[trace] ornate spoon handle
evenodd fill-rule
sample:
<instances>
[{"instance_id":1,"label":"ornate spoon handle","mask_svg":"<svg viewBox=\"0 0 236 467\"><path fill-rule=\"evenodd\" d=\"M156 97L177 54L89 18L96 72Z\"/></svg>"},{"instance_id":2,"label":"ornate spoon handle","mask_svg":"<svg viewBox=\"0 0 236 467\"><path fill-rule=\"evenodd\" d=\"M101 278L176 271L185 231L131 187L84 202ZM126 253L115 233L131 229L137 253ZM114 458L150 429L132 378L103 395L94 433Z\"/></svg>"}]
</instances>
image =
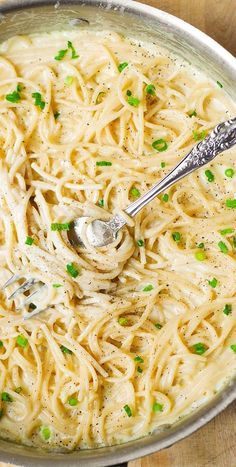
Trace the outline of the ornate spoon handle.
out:
<instances>
[{"instance_id":1,"label":"ornate spoon handle","mask_svg":"<svg viewBox=\"0 0 236 467\"><path fill-rule=\"evenodd\" d=\"M178 181L192 172L210 162L220 153L230 148L236 144L236 117L228 121L221 123L214 128L205 139L197 144L173 170L166 175L160 182L155 185L145 194L126 208L124 211L132 217L136 215L143 207L159 194L167 189Z\"/></svg>"},{"instance_id":2,"label":"ornate spoon handle","mask_svg":"<svg viewBox=\"0 0 236 467\"><path fill-rule=\"evenodd\" d=\"M236 144L236 116L235 118L219 124L211 131L207 137L196 145L180 162L176 167L163 178L160 182L155 185L146 193L126 208L125 211L129 216L134 217L139 211L159 194L195 170L207 164L212 160L220 153L230 148ZM115 215L111 220L107 222L108 227L115 233L119 231L126 223L125 219L119 215Z\"/></svg>"},{"instance_id":3,"label":"ornate spoon handle","mask_svg":"<svg viewBox=\"0 0 236 467\"><path fill-rule=\"evenodd\" d=\"M130 217L134 217L139 211L159 194L164 191L187 175L208 163L216 157L220 153L230 148L236 144L236 117L228 121L221 123L214 128L206 138L195 146L193 148L179 164L158 183L152 187L149 191L125 209L125 211ZM93 221L89 226L90 231L89 242L94 246L103 246L113 242L116 237L117 232L127 223L126 219L117 213L110 221L103 221L98 219ZM81 239L81 233L88 218L85 216L74 220L73 225L68 234L69 241L75 246L84 244Z\"/></svg>"}]
</instances>

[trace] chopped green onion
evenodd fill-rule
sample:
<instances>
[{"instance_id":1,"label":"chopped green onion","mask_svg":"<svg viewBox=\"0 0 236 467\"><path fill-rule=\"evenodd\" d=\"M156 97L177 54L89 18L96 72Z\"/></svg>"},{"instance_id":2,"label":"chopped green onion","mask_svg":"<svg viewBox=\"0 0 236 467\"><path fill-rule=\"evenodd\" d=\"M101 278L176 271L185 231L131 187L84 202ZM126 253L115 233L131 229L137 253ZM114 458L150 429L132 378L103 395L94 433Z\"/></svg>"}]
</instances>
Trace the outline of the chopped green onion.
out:
<instances>
[{"instance_id":1,"label":"chopped green onion","mask_svg":"<svg viewBox=\"0 0 236 467\"><path fill-rule=\"evenodd\" d=\"M206 176L208 180L208 182L213 182L215 178L214 175L210 170L206 170L205 173Z\"/></svg>"},{"instance_id":2,"label":"chopped green onion","mask_svg":"<svg viewBox=\"0 0 236 467\"><path fill-rule=\"evenodd\" d=\"M42 97L40 93L36 92L31 94L33 95L32 96L35 100L35 101L34 105L40 107L40 108L42 111L45 107L46 104L43 100L42 102Z\"/></svg>"},{"instance_id":3,"label":"chopped green onion","mask_svg":"<svg viewBox=\"0 0 236 467\"><path fill-rule=\"evenodd\" d=\"M58 283L55 283L53 284L52 285L53 288L58 288L62 287L62 284Z\"/></svg>"},{"instance_id":4,"label":"chopped green onion","mask_svg":"<svg viewBox=\"0 0 236 467\"><path fill-rule=\"evenodd\" d=\"M21 99L20 93L21 89L20 85L18 85L16 90L11 93L6 95L6 100L12 103L18 103Z\"/></svg>"},{"instance_id":5,"label":"chopped green onion","mask_svg":"<svg viewBox=\"0 0 236 467\"><path fill-rule=\"evenodd\" d=\"M137 372L140 373L144 372L143 371L143 370L139 365L137 368Z\"/></svg>"},{"instance_id":6,"label":"chopped green onion","mask_svg":"<svg viewBox=\"0 0 236 467\"><path fill-rule=\"evenodd\" d=\"M142 357L138 356L137 355L134 359L135 362L144 363L144 361Z\"/></svg>"},{"instance_id":7,"label":"chopped green onion","mask_svg":"<svg viewBox=\"0 0 236 467\"><path fill-rule=\"evenodd\" d=\"M160 166L162 167L160 168L165 168L166 164L165 162L161 162Z\"/></svg>"},{"instance_id":8,"label":"chopped green onion","mask_svg":"<svg viewBox=\"0 0 236 467\"><path fill-rule=\"evenodd\" d=\"M0 420L2 418L4 413L2 408L1 410L0 408Z\"/></svg>"},{"instance_id":9,"label":"chopped green onion","mask_svg":"<svg viewBox=\"0 0 236 467\"><path fill-rule=\"evenodd\" d=\"M20 387L16 387L14 391L15 392L18 394L20 394L22 391L22 387L18 386Z\"/></svg>"},{"instance_id":10,"label":"chopped green onion","mask_svg":"<svg viewBox=\"0 0 236 467\"><path fill-rule=\"evenodd\" d=\"M104 199L99 199L98 201L98 205L101 207L104 207Z\"/></svg>"},{"instance_id":11,"label":"chopped green onion","mask_svg":"<svg viewBox=\"0 0 236 467\"><path fill-rule=\"evenodd\" d=\"M112 162L108 161L97 161L96 164L96 166L112 166Z\"/></svg>"},{"instance_id":12,"label":"chopped green onion","mask_svg":"<svg viewBox=\"0 0 236 467\"><path fill-rule=\"evenodd\" d=\"M126 326L128 323L128 319L124 317L119 317L118 319L118 323L122 326Z\"/></svg>"},{"instance_id":13,"label":"chopped green onion","mask_svg":"<svg viewBox=\"0 0 236 467\"><path fill-rule=\"evenodd\" d=\"M119 69L117 70L121 73L128 65L128 62L122 62L124 63L120 63L117 68Z\"/></svg>"},{"instance_id":14,"label":"chopped green onion","mask_svg":"<svg viewBox=\"0 0 236 467\"><path fill-rule=\"evenodd\" d=\"M16 341L17 345L18 345L23 348L25 348L28 344L28 339L22 335L18 335Z\"/></svg>"},{"instance_id":15,"label":"chopped green onion","mask_svg":"<svg viewBox=\"0 0 236 467\"><path fill-rule=\"evenodd\" d=\"M40 429L40 434L42 438L42 439L46 441L50 439L51 435L51 431L49 427L43 426Z\"/></svg>"},{"instance_id":16,"label":"chopped green onion","mask_svg":"<svg viewBox=\"0 0 236 467\"><path fill-rule=\"evenodd\" d=\"M79 271L78 270L74 265L73 263L68 263L66 266L67 271L71 277L75 278L79 275Z\"/></svg>"},{"instance_id":17,"label":"chopped green onion","mask_svg":"<svg viewBox=\"0 0 236 467\"><path fill-rule=\"evenodd\" d=\"M60 114L60 112L55 112L54 115L55 120L57 120L59 118Z\"/></svg>"},{"instance_id":18,"label":"chopped green onion","mask_svg":"<svg viewBox=\"0 0 236 467\"><path fill-rule=\"evenodd\" d=\"M144 245L144 241L141 239L137 241L137 245L140 247L143 247Z\"/></svg>"},{"instance_id":19,"label":"chopped green onion","mask_svg":"<svg viewBox=\"0 0 236 467\"><path fill-rule=\"evenodd\" d=\"M61 345L60 348L63 353L71 355L73 352L69 349L63 345Z\"/></svg>"},{"instance_id":20,"label":"chopped green onion","mask_svg":"<svg viewBox=\"0 0 236 467\"><path fill-rule=\"evenodd\" d=\"M103 98L106 94L104 91L102 91L97 95L96 102L94 103L99 104L102 102Z\"/></svg>"},{"instance_id":21,"label":"chopped green onion","mask_svg":"<svg viewBox=\"0 0 236 467\"><path fill-rule=\"evenodd\" d=\"M228 208L235 209L236 207L236 199L227 199L225 202L225 203Z\"/></svg>"},{"instance_id":22,"label":"chopped green onion","mask_svg":"<svg viewBox=\"0 0 236 467\"><path fill-rule=\"evenodd\" d=\"M228 316L228 315L232 313L232 305L230 304L226 304L223 310L223 313Z\"/></svg>"},{"instance_id":23,"label":"chopped green onion","mask_svg":"<svg viewBox=\"0 0 236 467\"><path fill-rule=\"evenodd\" d=\"M193 133L193 138L196 140L194 141L199 141L203 140L206 136L206 132L204 129L203 131L199 133L200 132L195 131L191 132Z\"/></svg>"},{"instance_id":24,"label":"chopped green onion","mask_svg":"<svg viewBox=\"0 0 236 467\"><path fill-rule=\"evenodd\" d=\"M131 190L130 188L130 193L133 197L137 198L141 196L141 194L139 190L135 187L134 186Z\"/></svg>"},{"instance_id":25,"label":"chopped green onion","mask_svg":"<svg viewBox=\"0 0 236 467\"><path fill-rule=\"evenodd\" d=\"M208 280L208 284L213 288L217 288L216 287L218 284L218 280L215 278L211 279L213 280Z\"/></svg>"},{"instance_id":26,"label":"chopped green onion","mask_svg":"<svg viewBox=\"0 0 236 467\"><path fill-rule=\"evenodd\" d=\"M169 196L166 192L162 197L163 202L168 202L169 200Z\"/></svg>"},{"instance_id":27,"label":"chopped green onion","mask_svg":"<svg viewBox=\"0 0 236 467\"><path fill-rule=\"evenodd\" d=\"M231 345L230 347L233 351L234 352L236 353L236 344Z\"/></svg>"},{"instance_id":28,"label":"chopped green onion","mask_svg":"<svg viewBox=\"0 0 236 467\"><path fill-rule=\"evenodd\" d=\"M230 178L232 178L233 177L235 172L234 171L232 168L229 168L225 170L225 175Z\"/></svg>"},{"instance_id":29,"label":"chopped green onion","mask_svg":"<svg viewBox=\"0 0 236 467\"><path fill-rule=\"evenodd\" d=\"M27 235L25 242L25 244L30 246L34 243L34 239L32 237L28 236Z\"/></svg>"},{"instance_id":30,"label":"chopped green onion","mask_svg":"<svg viewBox=\"0 0 236 467\"><path fill-rule=\"evenodd\" d=\"M69 50L70 48L71 52L71 58L74 59L78 58L79 56L76 52L74 47L71 41L68 41L67 46L69 47L66 49L60 50L54 58L56 60L61 61L65 56Z\"/></svg>"},{"instance_id":31,"label":"chopped green onion","mask_svg":"<svg viewBox=\"0 0 236 467\"><path fill-rule=\"evenodd\" d=\"M123 408L126 413L128 416L129 417L133 416L132 415L132 412L130 407L128 407L130 406L126 404Z\"/></svg>"},{"instance_id":32,"label":"chopped green onion","mask_svg":"<svg viewBox=\"0 0 236 467\"><path fill-rule=\"evenodd\" d=\"M199 251L195 253L195 258L199 261L204 261L206 258L205 252L203 251Z\"/></svg>"},{"instance_id":33,"label":"chopped green onion","mask_svg":"<svg viewBox=\"0 0 236 467\"><path fill-rule=\"evenodd\" d=\"M155 323L154 325L157 329L161 329L163 326L159 323Z\"/></svg>"},{"instance_id":34,"label":"chopped green onion","mask_svg":"<svg viewBox=\"0 0 236 467\"><path fill-rule=\"evenodd\" d=\"M126 93L127 96L131 96L132 94L131 90L127 90Z\"/></svg>"},{"instance_id":35,"label":"chopped green onion","mask_svg":"<svg viewBox=\"0 0 236 467\"><path fill-rule=\"evenodd\" d=\"M221 82L217 81L216 80L217 85L221 88L223 88L223 84Z\"/></svg>"},{"instance_id":36,"label":"chopped green onion","mask_svg":"<svg viewBox=\"0 0 236 467\"><path fill-rule=\"evenodd\" d=\"M69 49L66 49L58 51L57 55L54 57L55 60L60 61L64 58L68 50Z\"/></svg>"},{"instance_id":37,"label":"chopped green onion","mask_svg":"<svg viewBox=\"0 0 236 467\"><path fill-rule=\"evenodd\" d=\"M207 350L205 345L202 343L197 343L193 345L193 347L195 351L195 353L200 354L198 355L202 355Z\"/></svg>"},{"instance_id":38,"label":"chopped green onion","mask_svg":"<svg viewBox=\"0 0 236 467\"><path fill-rule=\"evenodd\" d=\"M229 253L228 252L228 248L226 244L222 241L221 241L219 242L218 243L218 247L219 247L221 252L225 254Z\"/></svg>"},{"instance_id":39,"label":"chopped green onion","mask_svg":"<svg viewBox=\"0 0 236 467\"><path fill-rule=\"evenodd\" d=\"M64 81L64 84L68 86L69 86L73 83L74 79L74 77L72 76L67 76Z\"/></svg>"},{"instance_id":40,"label":"chopped green onion","mask_svg":"<svg viewBox=\"0 0 236 467\"><path fill-rule=\"evenodd\" d=\"M156 140L152 143L152 147L159 152L162 152L167 150L168 146L167 142L162 138L157 140Z\"/></svg>"},{"instance_id":41,"label":"chopped green onion","mask_svg":"<svg viewBox=\"0 0 236 467\"><path fill-rule=\"evenodd\" d=\"M149 284L143 288L142 291L144 292L148 292L154 289L154 286L151 284Z\"/></svg>"},{"instance_id":42,"label":"chopped green onion","mask_svg":"<svg viewBox=\"0 0 236 467\"><path fill-rule=\"evenodd\" d=\"M71 406L76 406L78 403L78 399L74 398L69 398L68 400L68 404Z\"/></svg>"},{"instance_id":43,"label":"chopped green onion","mask_svg":"<svg viewBox=\"0 0 236 467\"><path fill-rule=\"evenodd\" d=\"M178 243L179 241L180 243L181 238L181 234L178 232L173 232L172 235L173 240Z\"/></svg>"},{"instance_id":44,"label":"chopped green onion","mask_svg":"<svg viewBox=\"0 0 236 467\"><path fill-rule=\"evenodd\" d=\"M236 237L233 237L233 245L235 249L236 247Z\"/></svg>"},{"instance_id":45,"label":"chopped green onion","mask_svg":"<svg viewBox=\"0 0 236 467\"><path fill-rule=\"evenodd\" d=\"M0 348L4 346L3 341L0 340Z\"/></svg>"},{"instance_id":46,"label":"chopped green onion","mask_svg":"<svg viewBox=\"0 0 236 467\"><path fill-rule=\"evenodd\" d=\"M163 410L163 404L161 404L156 402L154 403L152 408L154 413L158 412L162 412Z\"/></svg>"},{"instance_id":47,"label":"chopped green onion","mask_svg":"<svg viewBox=\"0 0 236 467\"><path fill-rule=\"evenodd\" d=\"M1 400L5 402L13 402L13 399L10 394L6 392L2 392L1 396Z\"/></svg>"},{"instance_id":48,"label":"chopped green onion","mask_svg":"<svg viewBox=\"0 0 236 467\"><path fill-rule=\"evenodd\" d=\"M66 231L70 230L71 224L72 223L52 223L51 226L51 230L54 231Z\"/></svg>"},{"instance_id":49,"label":"chopped green onion","mask_svg":"<svg viewBox=\"0 0 236 467\"><path fill-rule=\"evenodd\" d=\"M128 104L134 107L138 107L140 103L140 101L137 97L131 96L129 96L127 100Z\"/></svg>"},{"instance_id":50,"label":"chopped green onion","mask_svg":"<svg viewBox=\"0 0 236 467\"><path fill-rule=\"evenodd\" d=\"M220 234L223 236L228 235L226 234L230 234L234 232L234 229L232 228L225 228L227 229L220 230Z\"/></svg>"},{"instance_id":51,"label":"chopped green onion","mask_svg":"<svg viewBox=\"0 0 236 467\"><path fill-rule=\"evenodd\" d=\"M194 111L190 111L189 110L188 115L191 119L193 116L197 116L197 114L196 110L192 110Z\"/></svg>"},{"instance_id":52,"label":"chopped green onion","mask_svg":"<svg viewBox=\"0 0 236 467\"><path fill-rule=\"evenodd\" d=\"M68 41L68 49L70 49L72 53L71 58L74 59L78 58L80 56L78 55L77 54L73 45L71 41Z\"/></svg>"},{"instance_id":53,"label":"chopped green onion","mask_svg":"<svg viewBox=\"0 0 236 467\"><path fill-rule=\"evenodd\" d=\"M197 247L201 249L205 248L204 247L204 243L202 242L198 244Z\"/></svg>"},{"instance_id":54,"label":"chopped green onion","mask_svg":"<svg viewBox=\"0 0 236 467\"><path fill-rule=\"evenodd\" d=\"M151 95L155 95L155 89L156 89L154 85L152 84L150 84L146 86L145 90L147 94Z\"/></svg>"}]
</instances>

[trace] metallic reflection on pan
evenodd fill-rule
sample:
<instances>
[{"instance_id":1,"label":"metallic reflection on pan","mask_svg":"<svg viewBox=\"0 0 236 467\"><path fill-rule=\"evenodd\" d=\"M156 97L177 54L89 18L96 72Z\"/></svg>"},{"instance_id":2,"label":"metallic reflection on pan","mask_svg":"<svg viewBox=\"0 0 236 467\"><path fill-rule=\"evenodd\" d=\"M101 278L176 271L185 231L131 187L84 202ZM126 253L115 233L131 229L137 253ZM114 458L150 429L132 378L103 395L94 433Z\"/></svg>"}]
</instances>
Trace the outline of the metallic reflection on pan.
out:
<instances>
[{"instance_id":1,"label":"metallic reflection on pan","mask_svg":"<svg viewBox=\"0 0 236 467\"><path fill-rule=\"evenodd\" d=\"M84 0L80 1L24 0L6 0L0 4L0 41L17 34L69 29L90 27L97 30L109 29L143 39L161 42L173 52L201 69L215 80L220 80L231 97L236 100L236 59L228 52L208 36L181 20L164 12L130 0L108 1ZM71 453L51 453L0 440L0 461L31 467L77 467L105 467L111 465L119 465L129 460L149 454L169 446L189 435L204 425L228 406L236 397L236 390L235 381L231 381L214 399L187 417L181 419L171 427L165 427L164 431L157 430L146 437L123 444L115 446L89 450L75 451Z\"/></svg>"}]
</instances>

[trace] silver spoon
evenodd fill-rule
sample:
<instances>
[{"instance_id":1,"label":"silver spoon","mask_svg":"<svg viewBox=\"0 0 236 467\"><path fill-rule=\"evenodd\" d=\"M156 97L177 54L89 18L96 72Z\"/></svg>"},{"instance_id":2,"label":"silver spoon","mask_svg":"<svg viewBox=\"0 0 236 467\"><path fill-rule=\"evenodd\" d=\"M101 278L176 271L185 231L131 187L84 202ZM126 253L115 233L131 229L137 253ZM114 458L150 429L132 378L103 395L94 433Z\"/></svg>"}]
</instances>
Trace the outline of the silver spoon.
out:
<instances>
[{"instance_id":1,"label":"silver spoon","mask_svg":"<svg viewBox=\"0 0 236 467\"><path fill-rule=\"evenodd\" d=\"M193 149L180 161L178 165L174 168L158 183L152 187L149 191L127 207L124 212L133 218L138 212L158 195L187 175L212 161L217 155L236 144L236 117L228 121L218 124L209 134L206 138L193 147ZM86 228L86 236L89 243L95 247L99 247L107 245L113 242L116 238L118 232L127 222L121 215L115 215L110 221L96 220L89 222L89 217L83 216L74 220L71 224L71 228L68 232L68 239L73 246L84 246L81 237L82 230Z\"/></svg>"},{"instance_id":2,"label":"silver spoon","mask_svg":"<svg viewBox=\"0 0 236 467\"><path fill-rule=\"evenodd\" d=\"M205 139L197 144L189 153L172 171L150 190L136 201L127 207L125 211L130 217L134 217L138 212L156 196L190 173L208 163L212 160L220 153L230 148L236 144L236 118L217 125ZM89 217L84 216L74 220L68 234L68 238L73 246L84 246L80 237L83 229L85 228L87 238L90 244L96 247L100 247L109 244L115 240L118 232L126 223L126 221L121 215L116 215L109 221L95 220L91 222ZM14 273L2 287L2 290L13 284L21 279L24 280L23 284L15 290L9 298L13 299L20 294L30 290L34 284L36 288L26 299L18 309L19 309L30 303L34 297L45 285L39 281L33 278L26 279ZM23 319L29 319L45 310L37 307L33 312L27 313Z\"/></svg>"}]
</instances>

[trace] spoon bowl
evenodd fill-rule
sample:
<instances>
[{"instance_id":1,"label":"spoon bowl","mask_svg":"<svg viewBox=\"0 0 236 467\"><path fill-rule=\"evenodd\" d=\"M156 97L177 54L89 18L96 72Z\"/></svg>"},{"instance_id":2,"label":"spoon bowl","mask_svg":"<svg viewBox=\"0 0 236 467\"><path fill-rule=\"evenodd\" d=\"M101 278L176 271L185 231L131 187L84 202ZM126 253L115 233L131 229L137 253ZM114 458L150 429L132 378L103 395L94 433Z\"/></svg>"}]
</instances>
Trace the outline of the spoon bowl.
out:
<instances>
[{"instance_id":1,"label":"spoon bowl","mask_svg":"<svg viewBox=\"0 0 236 467\"><path fill-rule=\"evenodd\" d=\"M117 234L117 230L112 229L111 225L111 221L95 220L89 223L90 218L86 216L81 217L76 219L71 223L70 229L67 234L70 242L74 247L83 247L85 246L82 240L83 232L84 232L90 245L94 247L100 247L105 246L113 242L116 238Z\"/></svg>"},{"instance_id":2,"label":"spoon bowl","mask_svg":"<svg viewBox=\"0 0 236 467\"><path fill-rule=\"evenodd\" d=\"M146 193L131 204L124 210L125 214L133 217L144 207L158 195L189 174L212 161L217 155L230 148L236 144L236 117L232 119L218 124L209 134L206 138L193 147L191 151L180 161L178 165L169 172L160 182L155 185ZM82 234L86 233L87 239L90 245L94 247L100 247L105 246L113 242L116 239L118 231L128 222L121 216L116 214L110 221L94 220L90 223L90 218L85 216L75 219L71 224L70 230L68 232L68 239L73 246L85 246L81 238Z\"/></svg>"}]
</instances>

